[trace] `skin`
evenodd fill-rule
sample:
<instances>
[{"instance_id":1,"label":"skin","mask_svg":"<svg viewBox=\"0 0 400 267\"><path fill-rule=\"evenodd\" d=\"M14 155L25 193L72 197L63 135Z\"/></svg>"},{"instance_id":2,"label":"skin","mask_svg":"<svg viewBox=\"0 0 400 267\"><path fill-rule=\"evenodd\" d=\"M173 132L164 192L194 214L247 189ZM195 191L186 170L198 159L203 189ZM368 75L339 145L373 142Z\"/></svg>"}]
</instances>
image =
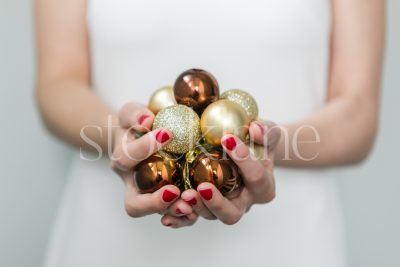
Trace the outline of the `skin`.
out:
<instances>
[{"instance_id":1,"label":"skin","mask_svg":"<svg viewBox=\"0 0 400 267\"><path fill-rule=\"evenodd\" d=\"M36 90L36 98L44 122L50 131L70 144L91 151L93 147L83 140L80 135L81 129L87 125L97 125L102 127L102 135L98 128L85 128L85 135L98 144L105 151L112 145L113 156L111 166L126 184L125 209L131 217L139 217L154 213L162 214L161 223L176 228L191 225L201 216L207 219L218 219L226 224L235 224L253 204L270 202L275 197L275 187L273 171L274 165L296 168L318 168L359 163L366 158L372 147L376 135L378 122L380 84L384 43L385 1L379 0L332 0L333 18L328 96L324 107L303 120L283 125L283 131L277 131L273 124L261 121L253 122L250 127L250 135L255 142L269 146L267 159L261 162L248 157L248 148L235 138L237 145L233 152L223 147L245 174L245 188L234 196L223 197L212 184L202 183L197 190L187 190L168 203L163 201L162 194L166 190L179 194L179 189L172 185L166 186L151 194L139 194L130 178L135 167L146 155L140 155L140 147L156 151L167 143L158 143L155 138L156 132L149 132L141 138L136 139L131 133L130 129L141 130L150 129L154 118L153 114L141 104L129 103L116 112L109 107L91 90L88 36L86 25L86 2L79 0L35 0L37 42L38 68ZM212 199L208 201L202 198L198 190L211 189L213 193ZM107 118L110 114L114 126L107 135ZM308 129L298 130L304 125L311 125L319 134L317 139L315 132ZM144 114L149 115L140 125L137 120ZM197 199L197 205L191 206L186 201ZM317 155L314 160L305 160L301 158L312 158ZM125 143L127 149L125 154L123 147ZM183 214L176 213L178 208ZM223 140L233 136L224 136ZM313 141L307 143L299 141ZM136 159L131 161L130 156Z\"/></svg>"}]
</instances>

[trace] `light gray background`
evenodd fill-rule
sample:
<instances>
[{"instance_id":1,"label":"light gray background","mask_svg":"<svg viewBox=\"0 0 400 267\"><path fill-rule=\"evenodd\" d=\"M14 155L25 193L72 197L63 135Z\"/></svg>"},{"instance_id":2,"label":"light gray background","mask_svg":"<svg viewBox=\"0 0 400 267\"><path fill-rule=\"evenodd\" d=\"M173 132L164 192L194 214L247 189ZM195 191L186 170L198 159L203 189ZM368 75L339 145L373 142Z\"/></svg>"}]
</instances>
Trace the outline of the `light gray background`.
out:
<instances>
[{"instance_id":1,"label":"light gray background","mask_svg":"<svg viewBox=\"0 0 400 267\"><path fill-rule=\"evenodd\" d=\"M32 267L40 266L53 217L65 182L65 178L71 153L75 153L47 134L40 125L33 98L34 64L33 35L33 23L31 11L31 1L23 0L0 0L0 120L1 124L0 143L0 266L9 267L27 266ZM400 102L400 0L388 0L388 37L387 52L384 76L380 133L373 153L368 161L361 166L344 170L341 186L342 200L346 217L349 262L351 267L400 267L400 158L398 154L400 147Z\"/></svg>"}]
</instances>

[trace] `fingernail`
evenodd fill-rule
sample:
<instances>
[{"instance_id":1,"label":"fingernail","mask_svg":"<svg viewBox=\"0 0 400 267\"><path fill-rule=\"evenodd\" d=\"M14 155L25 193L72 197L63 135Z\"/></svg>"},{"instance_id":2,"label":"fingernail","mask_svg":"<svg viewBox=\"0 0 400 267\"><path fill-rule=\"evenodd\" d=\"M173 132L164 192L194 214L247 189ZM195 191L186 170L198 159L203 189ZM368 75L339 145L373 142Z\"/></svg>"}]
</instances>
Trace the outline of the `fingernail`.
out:
<instances>
[{"instance_id":1,"label":"fingernail","mask_svg":"<svg viewBox=\"0 0 400 267\"><path fill-rule=\"evenodd\" d=\"M166 190L163 192L162 199L166 202L170 202L178 196L178 195L168 190Z\"/></svg>"},{"instance_id":2,"label":"fingernail","mask_svg":"<svg viewBox=\"0 0 400 267\"><path fill-rule=\"evenodd\" d=\"M169 134L166 132L162 130L160 131L156 134L156 138L157 142L162 143L163 143L169 140L170 138Z\"/></svg>"},{"instance_id":3,"label":"fingernail","mask_svg":"<svg viewBox=\"0 0 400 267\"><path fill-rule=\"evenodd\" d=\"M227 149L231 151L232 150L236 147L236 142L234 138L233 137L229 137L225 139L222 142L222 143Z\"/></svg>"},{"instance_id":4,"label":"fingernail","mask_svg":"<svg viewBox=\"0 0 400 267\"><path fill-rule=\"evenodd\" d=\"M145 120L150 116L146 114L141 115L138 119L138 122L141 126Z\"/></svg>"},{"instance_id":5,"label":"fingernail","mask_svg":"<svg viewBox=\"0 0 400 267\"><path fill-rule=\"evenodd\" d=\"M184 214L178 207L176 210L176 213L180 215Z\"/></svg>"},{"instance_id":6,"label":"fingernail","mask_svg":"<svg viewBox=\"0 0 400 267\"><path fill-rule=\"evenodd\" d=\"M186 203L191 204L189 205L193 206L197 204L197 202L196 198L192 198L192 199L186 201Z\"/></svg>"},{"instance_id":7,"label":"fingernail","mask_svg":"<svg viewBox=\"0 0 400 267\"><path fill-rule=\"evenodd\" d=\"M169 223L165 225L168 227L172 226L172 223Z\"/></svg>"},{"instance_id":8,"label":"fingernail","mask_svg":"<svg viewBox=\"0 0 400 267\"><path fill-rule=\"evenodd\" d=\"M263 126L261 124L257 123L256 124L260 130L262 135L264 135L265 131Z\"/></svg>"},{"instance_id":9,"label":"fingernail","mask_svg":"<svg viewBox=\"0 0 400 267\"><path fill-rule=\"evenodd\" d=\"M202 189L204 190L199 190L199 192L202 197L203 198L208 201L209 200L211 200L213 193L212 195L212 190L210 189Z\"/></svg>"}]
</instances>

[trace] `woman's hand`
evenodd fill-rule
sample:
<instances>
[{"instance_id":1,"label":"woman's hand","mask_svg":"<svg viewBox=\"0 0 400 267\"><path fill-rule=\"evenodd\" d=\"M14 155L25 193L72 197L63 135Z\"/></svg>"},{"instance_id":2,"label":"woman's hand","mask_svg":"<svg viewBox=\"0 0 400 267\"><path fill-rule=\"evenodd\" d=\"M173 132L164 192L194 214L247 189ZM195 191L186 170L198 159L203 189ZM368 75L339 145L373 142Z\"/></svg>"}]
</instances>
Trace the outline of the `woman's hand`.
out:
<instances>
[{"instance_id":1,"label":"woman's hand","mask_svg":"<svg viewBox=\"0 0 400 267\"><path fill-rule=\"evenodd\" d=\"M224 223L230 225L237 223L245 212L247 212L253 204L260 204L267 203L273 200L275 196L275 184L273 170L274 155L273 150L280 138L280 130L274 123L257 121L250 124L250 136L254 143L264 145L266 151L265 158L258 160L251 156L249 147L234 135L227 135L222 138L222 142L223 148L240 169L243 177L245 186L237 192L231 195L224 197L214 185L210 183L202 183L197 187L197 191L192 189L186 191L182 193L181 198L191 205L195 213L207 219L218 219ZM163 216L162 220L163 224L170 224L176 227L180 227L184 222L181 218L168 215Z\"/></svg>"},{"instance_id":2,"label":"woman's hand","mask_svg":"<svg viewBox=\"0 0 400 267\"><path fill-rule=\"evenodd\" d=\"M155 213L166 214L179 217L181 221L181 226L190 225L194 223L198 216L193 211L190 205L179 198L180 194L180 190L174 185L167 185L152 193L140 194L137 189L133 179L133 173L136 165L165 146L173 137L166 129L158 129L150 132L154 118L154 114L143 105L134 103L129 103L122 108L119 114L120 127L115 130L113 142L113 156L111 163L113 170L122 178L126 185L125 208L127 213L132 217L140 217ZM141 132L146 134L139 138L135 138L135 132ZM170 226L167 222L166 226Z\"/></svg>"}]
</instances>

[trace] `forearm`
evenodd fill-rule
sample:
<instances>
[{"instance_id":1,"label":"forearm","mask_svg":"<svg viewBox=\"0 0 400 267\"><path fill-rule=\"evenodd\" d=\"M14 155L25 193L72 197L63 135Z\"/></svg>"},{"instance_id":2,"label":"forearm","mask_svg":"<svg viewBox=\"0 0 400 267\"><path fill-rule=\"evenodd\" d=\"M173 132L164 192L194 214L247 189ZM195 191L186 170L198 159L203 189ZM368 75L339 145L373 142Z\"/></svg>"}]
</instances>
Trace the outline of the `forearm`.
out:
<instances>
[{"instance_id":1,"label":"forearm","mask_svg":"<svg viewBox=\"0 0 400 267\"><path fill-rule=\"evenodd\" d=\"M350 97L340 97L329 101L325 107L301 121L283 126L282 135L278 146L276 150L276 164L289 167L325 167L352 164L362 161L368 154L372 147L376 133L378 117L378 106L377 101L378 97L365 97L363 95Z\"/></svg>"},{"instance_id":2,"label":"forearm","mask_svg":"<svg viewBox=\"0 0 400 267\"><path fill-rule=\"evenodd\" d=\"M53 81L38 81L36 93L38 105L44 122L48 129L57 136L74 146L93 151L94 147L82 138L82 134L100 146L105 152L107 149L109 136L107 127L109 114L111 115L113 126L118 124L117 118L114 111L109 107L91 90L87 84L78 80L70 79L56 79Z\"/></svg>"}]
</instances>

